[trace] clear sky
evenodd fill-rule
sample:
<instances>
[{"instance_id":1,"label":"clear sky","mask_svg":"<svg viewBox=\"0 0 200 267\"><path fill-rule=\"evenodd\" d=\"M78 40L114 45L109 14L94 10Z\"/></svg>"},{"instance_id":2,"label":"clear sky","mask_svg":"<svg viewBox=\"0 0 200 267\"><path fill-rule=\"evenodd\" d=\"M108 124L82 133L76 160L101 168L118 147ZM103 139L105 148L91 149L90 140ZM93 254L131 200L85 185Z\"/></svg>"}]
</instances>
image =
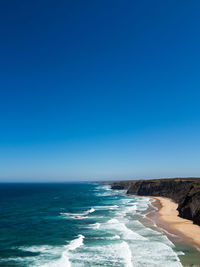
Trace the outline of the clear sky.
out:
<instances>
[{"instance_id":1,"label":"clear sky","mask_svg":"<svg viewBox=\"0 0 200 267\"><path fill-rule=\"evenodd\" d=\"M167 1L153 0L130 1L124 0L92 0L56 1L48 0L15 1L9 0L0 2L0 177L0 181L57 181L140 178L151 177L200 176L200 1L172 0Z\"/></svg>"}]
</instances>

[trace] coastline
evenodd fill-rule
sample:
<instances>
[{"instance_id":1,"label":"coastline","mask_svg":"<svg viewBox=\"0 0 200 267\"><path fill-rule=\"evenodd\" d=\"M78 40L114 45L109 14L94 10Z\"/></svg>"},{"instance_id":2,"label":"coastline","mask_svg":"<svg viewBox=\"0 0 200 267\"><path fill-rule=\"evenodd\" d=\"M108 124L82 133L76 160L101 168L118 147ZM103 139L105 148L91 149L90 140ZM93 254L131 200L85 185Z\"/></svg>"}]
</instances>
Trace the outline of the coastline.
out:
<instances>
[{"instance_id":1,"label":"coastline","mask_svg":"<svg viewBox=\"0 0 200 267\"><path fill-rule=\"evenodd\" d=\"M157 209L146 214L146 217L152 221L159 227L166 231L169 235L174 236L181 242L194 246L199 252L200 250L200 226L196 225L190 220L184 219L178 216L178 211L176 210L178 205L178 204L172 201L171 199L163 197L152 197L155 201L151 203L151 204Z\"/></svg>"}]
</instances>

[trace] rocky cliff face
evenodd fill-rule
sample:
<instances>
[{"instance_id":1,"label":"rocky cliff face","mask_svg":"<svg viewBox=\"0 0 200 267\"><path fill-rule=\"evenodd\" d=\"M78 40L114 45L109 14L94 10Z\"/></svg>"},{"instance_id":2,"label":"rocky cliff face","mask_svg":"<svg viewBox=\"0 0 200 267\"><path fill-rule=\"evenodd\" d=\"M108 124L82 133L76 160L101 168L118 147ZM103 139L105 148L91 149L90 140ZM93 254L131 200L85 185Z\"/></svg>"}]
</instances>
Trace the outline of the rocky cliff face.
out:
<instances>
[{"instance_id":1,"label":"rocky cliff face","mask_svg":"<svg viewBox=\"0 0 200 267\"><path fill-rule=\"evenodd\" d=\"M116 182L112 184L112 189L126 189L128 194L133 194L143 196L158 196L170 198L179 204L177 209L180 217L192 220L196 224L200 225L200 178L186 178L182 179L176 178L173 179L160 179L150 180L128 181Z\"/></svg>"},{"instance_id":2,"label":"rocky cliff face","mask_svg":"<svg viewBox=\"0 0 200 267\"><path fill-rule=\"evenodd\" d=\"M177 209L179 212L179 216L184 218L192 220L194 223L200 225L200 183L194 183L186 193L185 197L180 201Z\"/></svg>"}]
</instances>

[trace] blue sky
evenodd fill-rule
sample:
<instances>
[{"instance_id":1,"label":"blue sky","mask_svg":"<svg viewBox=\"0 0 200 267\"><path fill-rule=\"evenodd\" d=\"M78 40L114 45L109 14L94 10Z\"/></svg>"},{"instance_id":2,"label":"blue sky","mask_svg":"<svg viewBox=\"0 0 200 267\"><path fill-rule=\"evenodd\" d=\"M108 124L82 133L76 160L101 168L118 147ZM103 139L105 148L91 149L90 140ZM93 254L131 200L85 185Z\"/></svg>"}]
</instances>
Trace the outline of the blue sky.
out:
<instances>
[{"instance_id":1,"label":"blue sky","mask_svg":"<svg viewBox=\"0 0 200 267\"><path fill-rule=\"evenodd\" d=\"M112 1L11 1L1 1L0 8L0 140L0 181L64 181L81 180L187 176L200 176L200 49L200 1L194 1Z\"/></svg>"}]
</instances>

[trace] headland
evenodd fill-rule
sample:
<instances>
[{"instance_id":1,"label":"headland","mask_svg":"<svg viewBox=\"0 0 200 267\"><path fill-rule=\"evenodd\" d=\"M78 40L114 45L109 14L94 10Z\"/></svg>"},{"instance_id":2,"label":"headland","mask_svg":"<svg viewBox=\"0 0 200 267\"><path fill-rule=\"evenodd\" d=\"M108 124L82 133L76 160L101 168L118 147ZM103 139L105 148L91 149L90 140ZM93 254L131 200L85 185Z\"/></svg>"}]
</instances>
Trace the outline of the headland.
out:
<instances>
[{"instance_id":1,"label":"headland","mask_svg":"<svg viewBox=\"0 0 200 267\"><path fill-rule=\"evenodd\" d=\"M171 179L161 179L145 180L123 181L112 182L112 189L121 189L126 190L127 194L133 195L153 197L156 201L151 203L156 207L156 212L155 210L148 213L147 216L150 219L158 226L170 233L180 237L186 242L194 246L200 251L200 182L200 178L173 178Z\"/></svg>"}]
</instances>

